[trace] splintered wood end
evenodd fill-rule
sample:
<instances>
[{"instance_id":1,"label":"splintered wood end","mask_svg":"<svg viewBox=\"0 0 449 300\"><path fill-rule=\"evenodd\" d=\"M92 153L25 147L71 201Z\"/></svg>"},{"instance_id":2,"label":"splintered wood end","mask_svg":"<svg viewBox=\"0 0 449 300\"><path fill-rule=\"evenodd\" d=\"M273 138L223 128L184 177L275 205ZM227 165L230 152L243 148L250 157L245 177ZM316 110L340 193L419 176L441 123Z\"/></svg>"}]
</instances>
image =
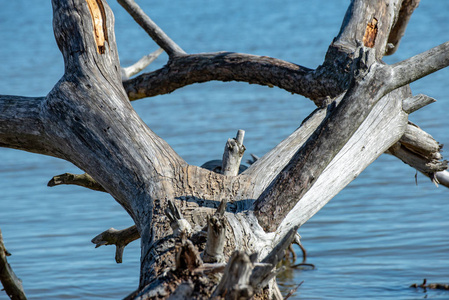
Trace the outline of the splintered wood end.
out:
<instances>
[{"instance_id":1,"label":"splintered wood end","mask_svg":"<svg viewBox=\"0 0 449 300\"><path fill-rule=\"evenodd\" d=\"M105 54L105 44L108 40L107 32L106 17L105 11L101 0L86 0L90 11L93 24L93 31L97 48L97 52L100 54Z\"/></svg>"},{"instance_id":2,"label":"splintered wood end","mask_svg":"<svg viewBox=\"0 0 449 300\"><path fill-rule=\"evenodd\" d=\"M363 38L363 43L365 47L373 48L375 44L375 40L377 35L378 29L377 25L378 21L377 19L373 17L373 19L367 25L364 37Z\"/></svg>"}]
</instances>

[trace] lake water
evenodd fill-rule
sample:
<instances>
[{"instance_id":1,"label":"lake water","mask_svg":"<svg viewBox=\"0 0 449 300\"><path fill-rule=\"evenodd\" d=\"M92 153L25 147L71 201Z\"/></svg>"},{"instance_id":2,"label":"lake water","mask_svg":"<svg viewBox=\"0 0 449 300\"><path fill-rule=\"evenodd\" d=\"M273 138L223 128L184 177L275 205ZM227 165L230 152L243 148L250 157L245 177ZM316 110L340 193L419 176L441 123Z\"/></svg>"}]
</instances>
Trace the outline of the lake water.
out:
<instances>
[{"instance_id":1,"label":"lake water","mask_svg":"<svg viewBox=\"0 0 449 300\"><path fill-rule=\"evenodd\" d=\"M304 282L292 299L420 299L424 298L449 299L449 292L415 290L407 286L427 278L429 282L449 283L449 191L444 187L437 188L418 173L418 185L415 184L415 171L393 157L383 155L299 230L309 254L308 261L318 267L314 270L294 270L285 273L280 281L285 292L300 282ZM121 299L137 287L139 272L139 242L134 242L125 249L123 265L114 262L115 247L95 248L89 240L109 227L122 228L132 225L131 219L115 201L106 194L72 186L46 187L52 176L66 172L81 172L72 165L61 160L9 149L0 149L0 224L7 249L13 254L8 260L22 281L29 299ZM321 63L328 46L338 31L349 0L221 1L139 1L153 19L187 52L235 51L275 57L313 68ZM251 153L261 156L292 132L314 107L309 100L277 89L239 83L211 82L187 87L171 94L133 102L134 107L153 130L168 141L176 151L190 163L199 165L209 160L220 158L227 138L233 137L238 129L245 129L246 160ZM51 1L1 0L0 5L0 94L45 96L63 73L63 62L53 37ZM398 51L393 57L385 58L390 63L401 60L449 40L447 16L449 1L423 1L414 15ZM436 73L411 85L414 93L427 93L439 101L410 116L412 120L435 137L439 142L449 144L449 135L446 122L449 109L449 69ZM109 1L116 15L116 33L122 65L127 66L149 52L156 50L156 46L116 2ZM149 69L161 67L167 61L165 56L158 59Z\"/></svg>"}]
</instances>

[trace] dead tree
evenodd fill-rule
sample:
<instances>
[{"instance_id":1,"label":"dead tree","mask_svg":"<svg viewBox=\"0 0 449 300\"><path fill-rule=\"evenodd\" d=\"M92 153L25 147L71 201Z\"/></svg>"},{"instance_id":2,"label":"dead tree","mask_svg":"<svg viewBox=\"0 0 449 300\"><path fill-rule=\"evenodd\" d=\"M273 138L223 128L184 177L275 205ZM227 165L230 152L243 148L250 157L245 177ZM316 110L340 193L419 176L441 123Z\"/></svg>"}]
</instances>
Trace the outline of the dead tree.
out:
<instances>
[{"instance_id":1,"label":"dead tree","mask_svg":"<svg viewBox=\"0 0 449 300\"><path fill-rule=\"evenodd\" d=\"M395 52L418 0L353 0L348 8L339 33L330 45L322 65L314 70L274 58L229 52L188 54L165 34L132 0L118 0L121 4L168 55L168 63L160 69L123 81L115 41L112 12L105 0L53 0L55 39L64 58L65 73L46 97L0 96L0 146L53 156L69 161L89 174L78 177L57 177L53 184L72 183L107 192L127 211L135 223L135 228L123 231L110 230L94 239L95 244L117 244L118 261L125 245L140 236L142 253L139 287L127 299L169 298L173 299L196 298L282 298L274 279L279 270L275 266L301 226L380 155L386 152L392 154L437 182L445 176L446 163L439 152L441 147L431 136L408 121L409 114L434 100L424 95L412 96L408 84L447 66L449 62L449 41L392 66L382 62L382 56ZM309 98L318 106L296 131L239 175L231 168L224 174L187 164L167 143L153 132L137 115L129 101L171 92L187 85L211 80L240 81L277 87ZM237 156L245 149L237 138Z\"/></svg>"}]
</instances>

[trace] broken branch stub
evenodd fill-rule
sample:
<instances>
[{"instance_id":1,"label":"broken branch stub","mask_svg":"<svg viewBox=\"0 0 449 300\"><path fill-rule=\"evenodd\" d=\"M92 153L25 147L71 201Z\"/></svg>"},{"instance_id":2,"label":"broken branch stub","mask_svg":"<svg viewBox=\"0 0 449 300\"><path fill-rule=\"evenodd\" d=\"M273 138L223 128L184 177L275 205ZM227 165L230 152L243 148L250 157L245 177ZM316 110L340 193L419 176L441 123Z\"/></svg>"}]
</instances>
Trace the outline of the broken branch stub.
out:
<instances>
[{"instance_id":1,"label":"broken branch stub","mask_svg":"<svg viewBox=\"0 0 449 300\"><path fill-rule=\"evenodd\" d=\"M225 198L221 203L219 207L214 215L208 218L207 225L208 223L207 240L206 245L203 254L203 261L206 263L220 263L225 261L224 252L224 247L226 240L226 218L224 214L226 207L227 202Z\"/></svg>"},{"instance_id":2,"label":"broken branch stub","mask_svg":"<svg viewBox=\"0 0 449 300\"><path fill-rule=\"evenodd\" d=\"M52 187L59 185L65 184L70 185L76 185L88 188L93 190L105 192L107 191L87 173L81 174L64 173L60 175L54 176L47 184L47 186Z\"/></svg>"},{"instance_id":3,"label":"broken branch stub","mask_svg":"<svg viewBox=\"0 0 449 300\"><path fill-rule=\"evenodd\" d=\"M238 130L236 137L232 139L228 139L224 151L222 165L222 174L229 176L234 176L238 175L240 164L244 153L246 149L243 144L244 137L245 131L243 130Z\"/></svg>"},{"instance_id":4,"label":"broken branch stub","mask_svg":"<svg viewBox=\"0 0 449 300\"><path fill-rule=\"evenodd\" d=\"M174 237L175 236L177 236L184 232L188 235L192 232L192 228L189 222L184 218L183 217L181 212L177 206L170 200L168 200L168 205L164 212L170 222L170 227L172 228Z\"/></svg>"},{"instance_id":5,"label":"broken branch stub","mask_svg":"<svg viewBox=\"0 0 449 300\"><path fill-rule=\"evenodd\" d=\"M128 228L122 230L118 230L111 228L103 232L92 239L91 242L95 244L95 248L105 245L116 245L116 252L115 259L117 263L122 263L122 260L124 249L129 243L140 238L140 235L135 225Z\"/></svg>"},{"instance_id":6,"label":"broken branch stub","mask_svg":"<svg viewBox=\"0 0 449 300\"><path fill-rule=\"evenodd\" d=\"M221 297L225 299L250 299L254 293L254 288L249 284L249 279L254 266L249 256L243 251L235 251L230 258L224 272L223 276L213 294L211 298L214 299Z\"/></svg>"}]
</instances>

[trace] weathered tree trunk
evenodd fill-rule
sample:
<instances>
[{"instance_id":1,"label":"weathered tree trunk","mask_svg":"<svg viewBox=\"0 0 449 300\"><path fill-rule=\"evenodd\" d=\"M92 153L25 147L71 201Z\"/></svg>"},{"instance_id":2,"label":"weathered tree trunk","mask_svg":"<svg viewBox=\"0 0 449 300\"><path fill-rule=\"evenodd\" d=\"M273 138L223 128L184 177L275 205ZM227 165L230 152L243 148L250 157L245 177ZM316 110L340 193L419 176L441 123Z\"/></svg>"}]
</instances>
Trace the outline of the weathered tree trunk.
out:
<instances>
[{"instance_id":1,"label":"weathered tree trunk","mask_svg":"<svg viewBox=\"0 0 449 300\"><path fill-rule=\"evenodd\" d=\"M277 275L276 265L282 257L283 250L292 242L299 226L303 224L386 150L434 179L446 168L446 162L442 162L438 144L427 134L408 123L408 114L429 102L427 97L411 98L409 83L447 66L449 62L449 42L407 60L390 66L380 60L397 46L417 1L386 0L380 1L352 0L338 35L330 46L323 65L314 70L271 58L226 52L207 54L187 54L167 36L130 0L119 1L169 56L168 64L159 70L122 82L113 26L113 14L104 0L53 0L55 37L64 58L65 74L46 97L32 98L13 96L0 96L0 146L14 148L54 156L70 161L87 173L80 177L65 175L55 178L49 185L72 183L107 192L129 213L137 226L126 231L109 230L93 240L97 245L109 243L118 245L116 258L118 262L127 243L141 236L141 267L139 287L128 299L167 298L217 298L281 297L273 278ZM276 86L308 97L319 106L289 137L238 176L236 171L244 148L239 138L235 141L238 159L230 160L221 174L188 164L162 139L149 129L133 109L129 100L169 92L186 85L211 80L234 80ZM230 259L227 267L221 262ZM215 214L221 202L221 210Z\"/></svg>"}]
</instances>

